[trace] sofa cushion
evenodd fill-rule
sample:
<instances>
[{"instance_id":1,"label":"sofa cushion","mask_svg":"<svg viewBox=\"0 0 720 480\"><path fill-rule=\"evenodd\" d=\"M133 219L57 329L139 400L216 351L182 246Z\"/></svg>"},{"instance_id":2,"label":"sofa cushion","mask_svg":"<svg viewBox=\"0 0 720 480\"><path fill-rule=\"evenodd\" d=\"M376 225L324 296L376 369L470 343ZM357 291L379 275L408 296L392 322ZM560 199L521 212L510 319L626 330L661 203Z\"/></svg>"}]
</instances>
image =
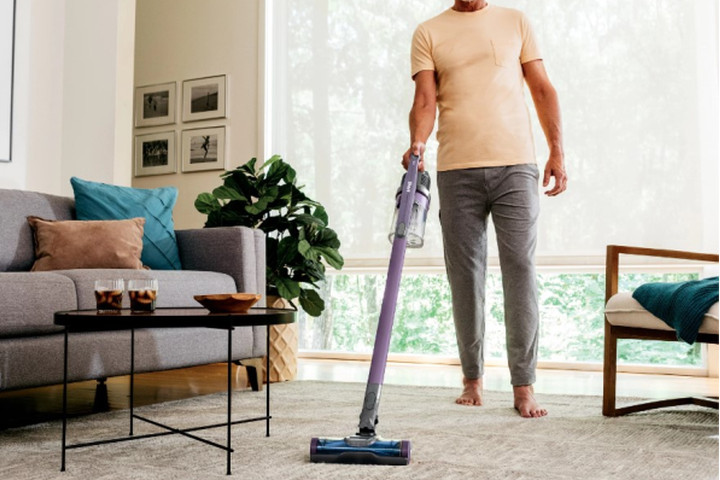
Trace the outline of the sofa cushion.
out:
<instances>
[{"instance_id":1,"label":"sofa cushion","mask_svg":"<svg viewBox=\"0 0 720 480\"><path fill-rule=\"evenodd\" d=\"M137 218L126 220L100 221L53 221L31 216L27 219L34 232L35 255L36 259L31 271L42 271L77 268L122 268L139 269L143 267L140 257L143 247L142 243L144 218Z\"/></svg>"},{"instance_id":2,"label":"sofa cushion","mask_svg":"<svg viewBox=\"0 0 720 480\"><path fill-rule=\"evenodd\" d=\"M170 328L166 329L141 329L135 331L135 373L227 361L227 331L219 329L199 328ZM0 354L0 390L32 387L63 383L63 344L62 335L44 335L40 336L5 339ZM128 374L130 365L130 331L125 331L76 333L69 336L68 376L70 382ZM239 327L232 335L232 352L235 359L265 356L264 327ZM259 351L253 346L258 342L262 347ZM261 341L257 340L257 334L262 336Z\"/></svg>"},{"instance_id":3,"label":"sofa cushion","mask_svg":"<svg viewBox=\"0 0 720 480\"><path fill-rule=\"evenodd\" d=\"M52 272L5 272L0 274L0 338L30 336L61 332L62 328L55 325L53 315L55 311L77 309L77 300L74 283L68 277Z\"/></svg>"},{"instance_id":4,"label":"sofa cushion","mask_svg":"<svg viewBox=\"0 0 720 480\"><path fill-rule=\"evenodd\" d=\"M673 331L673 328L668 325L663 321L650 313L636 300L635 300L630 292L621 292L612 296L609 300L605 310L606 318L611 325L660 330ZM718 326L719 304L716 303L710 307L704 318L699 330L700 333L718 334Z\"/></svg>"},{"instance_id":5,"label":"sofa cushion","mask_svg":"<svg viewBox=\"0 0 720 480\"><path fill-rule=\"evenodd\" d=\"M165 187L153 189L140 189L87 181L72 176L71 183L74 191L77 220L112 220L142 217L146 219L143 241L142 262L151 269L168 270L180 270L181 268L172 215L173 208L177 199L178 192L175 187Z\"/></svg>"},{"instance_id":6,"label":"sofa cushion","mask_svg":"<svg viewBox=\"0 0 720 480\"><path fill-rule=\"evenodd\" d=\"M48 219L61 220L72 220L74 213L73 200L69 198L18 190L0 189L0 227L0 271L29 271L34 261L33 235L26 216L33 215Z\"/></svg>"},{"instance_id":7,"label":"sofa cushion","mask_svg":"<svg viewBox=\"0 0 720 480\"><path fill-rule=\"evenodd\" d=\"M94 284L95 280L102 278L124 278L126 286L129 280L134 279L154 278L158 280L158 295L156 304L157 308L168 307L200 307L201 305L194 300L193 295L220 293L232 293L236 292L235 282L231 276L222 273L201 271L143 270L111 269L79 269L75 270L62 270L54 272L69 278L76 285L78 309L95 309ZM124 294L123 299L123 308L129 308L129 298Z\"/></svg>"}]
</instances>

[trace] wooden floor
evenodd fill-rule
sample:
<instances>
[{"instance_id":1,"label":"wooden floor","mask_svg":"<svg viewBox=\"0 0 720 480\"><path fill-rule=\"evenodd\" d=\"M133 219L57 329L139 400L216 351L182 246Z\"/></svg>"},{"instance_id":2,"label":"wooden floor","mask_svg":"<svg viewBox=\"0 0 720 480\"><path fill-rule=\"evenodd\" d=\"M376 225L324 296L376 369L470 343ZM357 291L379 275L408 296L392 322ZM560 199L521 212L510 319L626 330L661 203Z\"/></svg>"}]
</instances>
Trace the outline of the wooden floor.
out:
<instances>
[{"instance_id":1,"label":"wooden floor","mask_svg":"<svg viewBox=\"0 0 720 480\"><path fill-rule=\"evenodd\" d=\"M135 375L135 405L139 406L224 391L226 387L226 363L184 369ZM32 424L60 418L62 406L62 385L0 393L0 429ZM618 383L618 395L651 398L661 398L665 396L693 394L718 396L718 378L659 375L621 374ZM86 415L98 410L128 408L128 391L129 377L116 377L107 380L107 399L100 399L100 405L95 405L96 381L80 382L69 385L68 410L71 415ZM535 388L538 393L584 395L602 395L602 373L558 370L539 370ZM443 365L389 364L386 373L386 384L397 384L458 387L462 377L459 367ZM310 380L366 382L369 366L367 362L359 362L299 359L298 380ZM507 368L488 367L485 373L485 388L489 390L511 390ZM250 391L245 367L232 366L233 388Z\"/></svg>"},{"instance_id":2,"label":"wooden floor","mask_svg":"<svg viewBox=\"0 0 720 480\"><path fill-rule=\"evenodd\" d=\"M641 374L621 373L618 377L617 396L651 398L660 398L672 396L691 395L718 396L719 378L696 377L673 375ZM537 378L534 387L537 393L575 395L602 395L602 371L593 371L545 369L537 371ZM448 365L388 364L384 381L389 384L459 387L462 381L462 374L459 366ZM301 359L298 378L306 380L343 381L363 382L367 380L369 366L368 362L359 362ZM510 376L507 367L485 367L484 388L488 390L501 391L511 391Z\"/></svg>"}]
</instances>

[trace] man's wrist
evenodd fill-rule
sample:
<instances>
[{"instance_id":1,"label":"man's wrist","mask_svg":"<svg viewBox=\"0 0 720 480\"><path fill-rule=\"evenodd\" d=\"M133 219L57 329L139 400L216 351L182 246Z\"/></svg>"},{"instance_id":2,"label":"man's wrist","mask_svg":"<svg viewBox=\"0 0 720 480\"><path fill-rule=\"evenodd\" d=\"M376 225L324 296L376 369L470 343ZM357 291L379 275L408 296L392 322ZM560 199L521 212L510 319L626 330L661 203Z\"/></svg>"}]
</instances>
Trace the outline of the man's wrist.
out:
<instances>
[{"instance_id":1,"label":"man's wrist","mask_svg":"<svg viewBox=\"0 0 720 480\"><path fill-rule=\"evenodd\" d=\"M413 150L419 150L421 154L422 153L424 152L426 146L424 142L419 140L413 140L415 141L411 141L410 149Z\"/></svg>"},{"instance_id":2,"label":"man's wrist","mask_svg":"<svg viewBox=\"0 0 720 480\"><path fill-rule=\"evenodd\" d=\"M562 161L564 158L564 152L562 148L563 147L551 147L549 153L550 157L559 159Z\"/></svg>"}]
</instances>

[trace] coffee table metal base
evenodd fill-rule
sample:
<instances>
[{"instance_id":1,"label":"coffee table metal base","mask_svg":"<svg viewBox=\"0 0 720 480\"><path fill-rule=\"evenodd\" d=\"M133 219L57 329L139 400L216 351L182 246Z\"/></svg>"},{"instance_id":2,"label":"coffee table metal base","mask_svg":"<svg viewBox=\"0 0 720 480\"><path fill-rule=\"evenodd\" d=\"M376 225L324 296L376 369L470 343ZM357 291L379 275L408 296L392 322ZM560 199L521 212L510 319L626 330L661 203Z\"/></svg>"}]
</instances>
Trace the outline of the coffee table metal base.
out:
<instances>
[{"instance_id":1,"label":"coffee table metal base","mask_svg":"<svg viewBox=\"0 0 720 480\"><path fill-rule=\"evenodd\" d=\"M208 327L226 329L228 333L227 352L227 418L226 422L180 429L134 414L135 339L135 329L130 329L131 342L130 395L130 415L129 436L119 437L83 443L67 444L67 398L68 376L68 329L65 327L64 338L64 368L62 422L62 438L61 471L66 471L66 450L75 449L134 440L138 440L176 434L182 435L189 438L226 451L226 474L231 476L232 432L232 425L261 421L266 421L266 436L270 437L270 390L269 375L266 375L266 415L258 417L232 421L232 333L235 327ZM191 432L222 427L227 428L226 446L192 434ZM145 422L166 430L166 431L140 435L134 435L134 419ZM270 325L266 325L266 372L270 372L270 331Z\"/></svg>"}]
</instances>

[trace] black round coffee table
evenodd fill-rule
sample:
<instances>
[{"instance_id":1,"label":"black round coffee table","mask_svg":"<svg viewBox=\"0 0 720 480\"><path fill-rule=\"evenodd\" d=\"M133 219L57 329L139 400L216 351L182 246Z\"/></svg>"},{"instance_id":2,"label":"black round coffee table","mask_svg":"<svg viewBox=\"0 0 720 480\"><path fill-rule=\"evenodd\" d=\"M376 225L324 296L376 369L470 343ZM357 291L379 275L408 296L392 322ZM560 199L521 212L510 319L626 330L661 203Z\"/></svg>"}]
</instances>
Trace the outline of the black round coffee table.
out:
<instances>
[{"instance_id":1,"label":"black round coffee table","mask_svg":"<svg viewBox=\"0 0 720 480\"><path fill-rule=\"evenodd\" d=\"M275 309L258 307L249 309L246 313L212 313L204 308L158 308L152 313L134 313L127 309L111 313L94 310L57 311L54 316L54 323L64 327L64 364L62 431L61 471L65 471L66 457L66 450L125 441L142 439L175 434L179 434L221 449L226 451L227 474L231 475L231 425L266 420L266 436L270 436L270 392L269 373L266 377L266 411L264 416L232 421L232 384L231 380L232 352L232 332L236 327L266 326L266 373L270 370L269 326L273 325L294 323L296 314L296 310ZM135 414L133 406L134 394L135 346L135 329L156 328L191 328L199 327L228 330L227 354L227 421L223 423L183 429L168 426ZM67 445L68 337L70 333L101 331L120 331L129 329L131 338L130 347L130 428L128 436ZM226 426L227 432L226 446L210 441L190 433L201 430ZM162 432L142 435L133 435L133 422L134 418L166 429Z\"/></svg>"}]
</instances>

